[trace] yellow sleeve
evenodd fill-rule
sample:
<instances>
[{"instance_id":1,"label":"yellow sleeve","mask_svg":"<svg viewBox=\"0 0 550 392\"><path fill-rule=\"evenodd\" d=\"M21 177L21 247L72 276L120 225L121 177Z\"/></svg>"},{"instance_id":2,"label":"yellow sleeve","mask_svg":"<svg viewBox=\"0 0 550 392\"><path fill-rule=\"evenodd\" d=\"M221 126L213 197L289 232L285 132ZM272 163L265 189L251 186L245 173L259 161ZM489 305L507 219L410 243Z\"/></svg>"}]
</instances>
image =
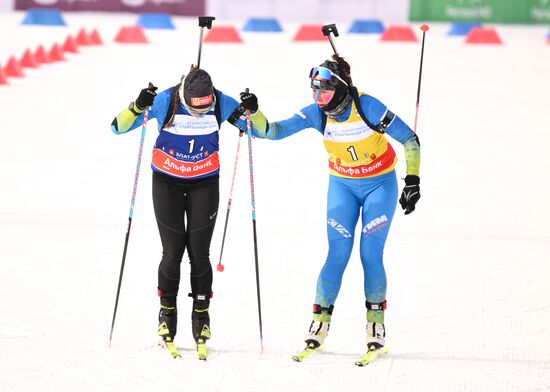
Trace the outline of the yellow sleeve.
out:
<instances>
[{"instance_id":1,"label":"yellow sleeve","mask_svg":"<svg viewBox=\"0 0 550 392\"><path fill-rule=\"evenodd\" d=\"M121 134L129 131L137 118L142 114L144 110L139 109L136 104L132 101L131 108L127 108L123 110L116 116L111 125L112 131L117 134Z\"/></svg>"},{"instance_id":2,"label":"yellow sleeve","mask_svg":"<svg viewBox=\"0 0 550 392\"><path fill-rule=\"evenodd\" d=\"M265 139L268 128L268 123L266 118L264 114L258 109L256 112L250 115L251 122L256 132L258 137L263 138Z\"/></svg>"},{"instance_id":3,"label":"yellow sleeve","mask_svg":"<svg viewBox=\"0 0 550 392\"><path fill-rule=\"evenodd\" d=\"M414 175L419 176L420 160L421 155L420 152L420 146L416 137L411 139L404 143L405 155L406 162L407 170L406 168L407 175Z\"/></svg>"}]
</instances>

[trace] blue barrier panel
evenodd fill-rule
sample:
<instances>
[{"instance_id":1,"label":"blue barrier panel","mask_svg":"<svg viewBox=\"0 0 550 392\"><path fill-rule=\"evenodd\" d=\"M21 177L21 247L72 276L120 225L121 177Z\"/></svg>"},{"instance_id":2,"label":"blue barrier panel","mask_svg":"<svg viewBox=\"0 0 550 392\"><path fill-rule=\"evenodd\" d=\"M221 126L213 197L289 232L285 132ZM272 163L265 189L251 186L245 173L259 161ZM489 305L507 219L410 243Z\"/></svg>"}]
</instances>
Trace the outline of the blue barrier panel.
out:
<instances>
[{"instance_id":1,"label":"blue barrier panel","mask_svg":"<svg viewBox=\"0 0 550 392\"><path fill-rule=\"evenodd\" d=\"M464 36L468 35L468 34L472 28L477 27L482 27L482 26L481 22L454 22L451 26L451 27L447 35L456 36Z\"/></svg>"},{"instance_id":2,"label":"blue barrier panel","mask_svg":"<svg viewBox=\"0 0 550 392\"><path fill-rule=\"evenodd\" d=\"M173 23L170 15L165 13L139 13L137 24L142 27L146 29L176 29Z\"/></svg>"},{"instance_id":3,"label":"blue barrier panel","mask_svg":"<svg viewBox=\"0 0 550 392\"><path fill-rule=\"evenodd\" d=\"M27 11L21 25L46 25L61 26L65 26L66 24L59 9L51 9L31 8L27 10Z\"/></svg>"},{"instance_id":4,"label":"blue barrier panel","mask_svg":"<svg viewBox=\"0 0 550 392\"><path fill-rule=\"evenodd\" d=\"M283 31L280 24L276 19L270 18L250 18L245 24L241 31L264 32L279 32Z\"/></svg>"},{"instance_id":5,"label":"blue barrier panel","mask_svg":"<svg viewBox=\"0 0 550 392\"><path fill-rule=\"evenodd\" d=\"M355 20L352 24L347 33L370 34L384 33L384 27L381 21L377 20Z\"/></svg>"}]
</instances>

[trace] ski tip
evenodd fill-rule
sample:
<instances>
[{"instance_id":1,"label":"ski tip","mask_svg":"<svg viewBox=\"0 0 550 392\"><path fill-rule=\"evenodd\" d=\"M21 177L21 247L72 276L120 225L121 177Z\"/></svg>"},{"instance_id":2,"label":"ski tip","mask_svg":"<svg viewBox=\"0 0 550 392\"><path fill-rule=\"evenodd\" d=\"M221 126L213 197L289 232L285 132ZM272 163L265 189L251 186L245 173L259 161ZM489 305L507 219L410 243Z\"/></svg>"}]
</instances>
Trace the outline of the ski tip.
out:
<instances>
[{"instance_id":1,"label":"ski tip","mask_svg":"<svg viewBox=\"0 0 550 392\"><path fill-rule=\"evenodd\" d=\"M176 359L177 358L181 358L181 356L176 347L173 341L169 337L161 342L160 343L161 345L165 345L164 346L169 352L172 357L172 358Z\"/></svg>"},{"instance_id":2,"label":"ski tip","mask_svg":"<svg viewBox=\"0 0 550 392\"><path fill-rule=\"evenodd\" d=\"M387 354L389 350L388 349L387 347L382 347L378 349L373 346L371 347L370 347L368 352L359 360L355 362L355 365L361 367L365 366L373 362L374 361L381 355Z\"/></svg>"}]
</instances>

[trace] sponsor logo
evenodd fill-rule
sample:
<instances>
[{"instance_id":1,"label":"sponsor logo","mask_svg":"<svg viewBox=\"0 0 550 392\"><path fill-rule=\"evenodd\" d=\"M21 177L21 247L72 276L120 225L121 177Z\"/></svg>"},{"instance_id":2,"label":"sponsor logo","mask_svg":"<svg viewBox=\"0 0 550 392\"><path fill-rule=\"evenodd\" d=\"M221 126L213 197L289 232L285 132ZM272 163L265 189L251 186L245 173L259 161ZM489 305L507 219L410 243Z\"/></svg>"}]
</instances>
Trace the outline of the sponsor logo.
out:
<instances>
[{"instance_id":1,"label":"sponsor logo","mask_svg":"<svg viewBox=\"0 0 550 392\"><path fill-rule=\"evenodd\" d=\"M348 238L352 237L352 236L348 230L342 225L332 218L329 218L327 222L327 223L343 236L344 238Z\"/></svg>"},{"instance_id":2,"label":"sponsor logo","mask_svg":"<svg viewBox=\"0 0 550 392\"><path fill-rule=\"evenodd\" d=\"M146 5L149 1L149 3L153 3L155 5L170 4L184 4L189 0L121 0L121 3L129 7L138 7ZM94 0L86 0L89 1L96 1Z\"/></svg>"},{"instance_id":3,"label":"sponsor logo","mask_svg":"<svg viewBox=\"0 0 550 392\"><path fill-rule=\"evenodd\" d=\"M207 154L199 153L193 155L176 152L175 155L175 157L182 160L193 161L198 159L202 159L203 157L207 156ZM173 155L175 154L171 153L169 154Z\"/></svg>"},{"instance_id":4,"label":"sponsor logo","mask_svg":"<svg viewBox=\"0 0 550 392\"><path fill-rule=\"evenodd\" d=\"M374 133L361 119L360 121L356 121L343 123L328 123L325 129L324 138L326 141L341 142L356 142L360 140L366 139Z\"/></svg>"},{"instance_id":5,"label":"sponsor logo","mask_svg":"<svg viewBox=\"0 0 550 392\"><path fill-rule=\"evenodd\" d=\"M38 5L52 5L56 3L57 3L58 0L35 0L34 2Z\"/></svg>"},{"instance_id":6,"label":"sponsor logo","mask_svg":"<svg viewBox=\"0 0 550 392\"><path fill-rule=\"evenodd\" d=\"M369 235L384 228L388 226L389 223L386 215L385 214L375 218L365 225L366 226L362 229L362 233L365 235Z\"/></svg>"},{"instance_id":7,"label":"sponsor logo","mask_svg":"<svg viewBox=\"0 0 550 392\"><path fill-rule=\"evenodd\" d=\"M550 0L539 0L539 5L537 6L535 5L531 6L530 13L532 18L537 21L541 21L545 22L550 21Z\"/></svg>"},{"instance_id":8,"label":"sponsor logo","mask_svg":"<svg viewBox=\"0 0 550 392\"><path fill-rule=\"evenodd\" d=\"M180 161L156 148L153 151L152 165L163 172L179 177L195 177L207 174L215 171L219 169L219 162L217 153L213 153L207 158L193 162Z\"/></svg>"},{"instance_id":9,"label":"sponsor logo","mask_svg":"<svg viewBox=\"0 0 550 392\"><path fill-rule=\"evenodd\" d=\"M199 106L210 105L213 101L212 95L207 95L209 96L191 98L191 105L194 106Z\"/></svg>"},{"instance_id":10,"label":"sponsor logo","mask_svg":"<svg viewBox=\"0 0 550 392\"><path fill-rule=\"evenodd\" d=\"M169 150L169 154L173 156L174 155L174 151L175 150L171 149ZM178 153L177 153L176 155L182 155Z\"/></svg>"},{"instance_id":11,"label":"sponsor logo","mask_svg":"<svg viewBox=\"0 0 550 392\"><path fill-rule=\"evenodd\" d=\"M210 220L211 220L217 215L217 211L215 212L211 215L209 215Z\"/></svg>"},{"instance_id":12,"label":"sponsor logo","mask_svg":"<svg viewBox=\"0 0 550 392\"><path fill-rule=\"evenodd\" d=\"M146 4L147 0L121 0L122 4L123 4L129 7L137 7L142 6Z\"/></svg>"},{"instance_id":13,"label":"sponsor logo","mask_svg":"<svg viewBox=\"0 0 550 392\"><path fill-rule=\"evenodd\" d=\"M350 167L340 166L337 162L330 165L333 170L340 174L343 174L352 177L361 177L375 172L382 168L382 162L380 161L370 165L355 167Z\"/></svg>"},{"instance_id":14,"label":"sponsor logo","mask_svg":"<svg viewBox=\"0 0 550 392\"><path fill-rule=\"evenodd\" d=\"M472 18L489 19L493 17L493 7L489 5L484 5L482 0L456 0L455 3L457 5L447 5L445 9L446 15L451 18Z\"/></svg>"}]
</instances>

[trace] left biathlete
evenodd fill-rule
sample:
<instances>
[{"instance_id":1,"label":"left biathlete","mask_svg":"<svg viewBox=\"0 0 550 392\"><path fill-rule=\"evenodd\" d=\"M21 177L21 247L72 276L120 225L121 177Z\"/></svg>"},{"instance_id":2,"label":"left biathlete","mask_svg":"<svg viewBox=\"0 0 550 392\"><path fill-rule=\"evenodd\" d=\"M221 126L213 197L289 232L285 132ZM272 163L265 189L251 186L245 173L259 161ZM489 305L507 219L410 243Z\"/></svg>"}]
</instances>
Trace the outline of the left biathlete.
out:
<instances>
[{"instance_id":1,"label":"left biathlete","mask_svg":"<svg viewBox=\"0 0 550 392\"><path fill-rule=\"evenodd\" d=\"M327 61L311 70L310 77L315 104L311 104L287 120L269 123L259 110L251 116L255 136L275 140L282 139L308 128L314 128L323 135L325 147L329 155L329 184L327 206L328 256L318 278L315 303L313 307L313 319L305 339L307 349L293 359L300 361L322 345L328 333L335 302L341 286L343 274L351 255L357 222L361 216L360 255L364 273L364 291L367 314L367 351L385 352L385 336L384 313L386 306L386 277L383 261L383 251L397 203L398 189L395 170L397 157L391 145L385 137L386 133L404 145L407 168L406 185L399 201L407 214L413 211L420 196L419 185L420 146L417 136L404 122L377 99L364 93L358 93L351 80L349 64L341 57L333 55L334 61Z\"/></svg>"}]
</instances>

